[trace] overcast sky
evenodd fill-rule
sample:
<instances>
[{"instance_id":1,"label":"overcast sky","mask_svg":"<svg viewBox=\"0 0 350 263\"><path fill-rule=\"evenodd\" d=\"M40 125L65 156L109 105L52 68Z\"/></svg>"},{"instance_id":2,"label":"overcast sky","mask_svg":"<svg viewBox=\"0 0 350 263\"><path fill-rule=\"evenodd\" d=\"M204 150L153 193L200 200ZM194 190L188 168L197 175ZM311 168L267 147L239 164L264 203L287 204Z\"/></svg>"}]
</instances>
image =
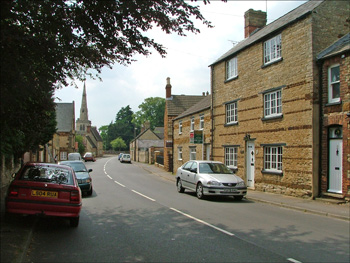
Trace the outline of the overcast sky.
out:
<instances>
[{"instance_id":1,"label":"overcast sky","mask_svg":"<svg viewBox=\"0 0 350 263\"><path fill-rule=\"evenodd\" d=\"M134 57L137 61L127 66L115 64L112 70L107 68L103 70L101 76L103 81L87 79L86 84L88 112L92 125L98 128L115 121L115 116L121 108L129 105L134 112L139 110L138 106L148 97L165 97L166 78L170 76L172 88L172 94L199 95L203 92L210 91L210 70L208 66L228 50L233 47L233 43L244 39L244 13L249 9L267 11L267 20L268 24L294 9L307 1L231 1L225 2L211 0L209 5L205 5L199 0L195 4L200 6L203 16L213 24L214 28L209 29L196 22L196 26L202 30L200 34L190 34L186 37L180 37L174 34L169 36L157 29L152 30L149 34L155 41L164 45L167 49L167 55L164 59L155 51L148 57L138 56ZM75 102L75 117L79 119L83 87L83 83L77 82L78 89L71 86L55 91L56 102Z\"/></svg>"}]
</instances>

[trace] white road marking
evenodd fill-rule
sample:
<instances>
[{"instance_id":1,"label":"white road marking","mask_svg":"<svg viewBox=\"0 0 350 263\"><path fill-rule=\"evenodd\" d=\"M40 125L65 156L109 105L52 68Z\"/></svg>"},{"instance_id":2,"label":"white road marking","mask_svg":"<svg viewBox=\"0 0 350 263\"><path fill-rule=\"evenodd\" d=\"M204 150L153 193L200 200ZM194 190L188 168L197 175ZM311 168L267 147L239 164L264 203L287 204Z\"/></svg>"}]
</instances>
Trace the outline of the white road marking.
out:
<instances>
[{"instance_id":1,"label":"white road marking","mask_svg":"<svg viewBox=\"0 0 350 263\"><path fill-rule=\"evenodd\" d=\"M287 260L292 262L295 263L303 263L299 261L292 258L288 258Z\"/></svg>"},{"instance_id":2,"label":"white road marking","mask_svg":"<svg viewBox=\"0 0 350 263\"><path fill-rule=\"evenodd\" d=\"M112 180L113 180L113 178L107 174L107 177Z\"/></svg>"},{"instance_id":3,"label":"white road marking","mask_svg":"<svg viewBox=\"0 0 350 263\"><path fill-rule=\"evenodd\" d=\"M182 212L174 208L169 207L171 208L170 209L185 216L198 222L210 227L219 231L230 236L234 236L234 234L225 230L215 226L200 219L194 217L188 214Z\"/></svg>"},{"instance_id":4,"label":"white road marking","mask_svg":"<svg viewBox=\"0 0 350 263\"><path fill-rule=\"evenodd\" d=\"M127 187L126 186L116 181L114 181L115 183L123 187Z\"/></svg>"},{"instance_id":5,"label":"white road marking","mask_svg":"<svg viewBox=\"0 0 350 263\"><path fill-rule=\"evenodd\" d=\"M156 200L149 197L138 192L134 190L130 190L133 192L139 195L152 201L155 202Z\"/></svg>"}]
</instances>

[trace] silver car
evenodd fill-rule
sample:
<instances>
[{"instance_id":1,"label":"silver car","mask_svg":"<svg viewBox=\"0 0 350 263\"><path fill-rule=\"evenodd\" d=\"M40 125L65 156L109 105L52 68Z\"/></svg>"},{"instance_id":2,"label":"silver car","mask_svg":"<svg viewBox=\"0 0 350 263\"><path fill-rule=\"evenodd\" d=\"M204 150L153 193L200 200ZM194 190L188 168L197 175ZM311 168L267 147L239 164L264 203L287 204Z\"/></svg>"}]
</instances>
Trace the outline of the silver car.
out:
<instances>
[{"instance_id":1,"label":"silver car","mask_svg":"<svg viewBox=\"0 0 350 263\"><path fill-rule=\"evenodd\" d=\"M182 193L187 189L196 192L197 198L202 199L208 195L215 195L234 196L236 200L240 200L247 194L247 188L245 182L241 178L236 175L226 166L223 163L215 161L199 161L193 160L185 163L185 164L178 168L176 175L177 192Z\"/></svg>"}]
</instances>

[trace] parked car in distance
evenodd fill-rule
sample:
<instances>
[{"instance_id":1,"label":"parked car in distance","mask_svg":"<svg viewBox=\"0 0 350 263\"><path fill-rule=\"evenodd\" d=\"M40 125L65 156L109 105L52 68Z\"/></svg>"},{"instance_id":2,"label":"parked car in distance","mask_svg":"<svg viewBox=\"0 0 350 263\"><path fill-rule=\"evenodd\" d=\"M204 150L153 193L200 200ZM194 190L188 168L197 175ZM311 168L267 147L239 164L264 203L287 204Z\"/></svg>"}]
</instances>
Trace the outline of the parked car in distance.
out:
<instances>
[{"instance_id":1,"label":"parked car in distance","mask_svg":"<svg viewBox=\"0 0 350 263\"><path fill-rule=\"evenodd\" d=\"M83 157L83 159L86 161L84 162L90 161L95 162L95 158L91 152L86 152Z\"/></svg>"},{"instance_id":2,"label":"parked car in distance","mask_svg":"<svg viewBox=\"0 0 350 263\"><path fill-rule=\"evenodd\" d=\"M122 163L127 162L127 163L131 163L131 158L130 154L123 154L121 158L120 159L121 164Z\"/></svg>"},{"instance_id":3,"label":"parked car in distance","mask_svg":"<svg viewBox=\"0 0 350 263\"><path fill-rule=\"evenodd\" d=\"M58 164L65 165L66 165L70 167L74 170L78 183L79 186L83 194L88 194L86 195L91 196L93 192L92 179L89 173L93 171L92 169L87 169L85 165L82 161L62 161Z\"/></svg>"},{"instance_id":4,"label":"parked car in distance","mask_svg":"<svg viewBox=\"0 0 350 263\"><path fill-rule=\"evenodd\" d=\"M185 163L185 164L178 168L176 175L177 192L183 193L187 189L196 192L197 198L202 199L206 196L213 195L234 196L235 199L240 200L247 194L247 188L245 182L231 171L227 166L220 162L214 161L199 161L193 160Z\"/></svg>"},{"instance_id":5,"label":"parked car in distance","mask_svg":"<svg viewBox=\"0 0 350 263\"><path fill-rule=\"evenodd\" d=\"M124 153L120 153L118 156L118 160L120 160Z\"/></svg>"},{"instance_id":6,"label":"parked car in distance","mask_svg":"<svg viewBox=\"0 0 350 263\"><path fill-rule=\"evenodd\" d=\"M52 216L59 217L69 218L71 227L77 227L79 223L79 218L82 205L81 191L78 184L74 171L71 167L49 163L26 163L16 174L9 187L5 201L6 213Z\"/></svg>"},{"instance_id":7,"label":"parked car in distance","mask_svg":"<svg viewBox=\"0 0 350 263\"><path fill-rule=\"evenodd\" d=\"M82 160L82 158L80 154L81 153L74 152L76 153L69 153L68 156L68 160Z\"/></svg>"}]
</instances>

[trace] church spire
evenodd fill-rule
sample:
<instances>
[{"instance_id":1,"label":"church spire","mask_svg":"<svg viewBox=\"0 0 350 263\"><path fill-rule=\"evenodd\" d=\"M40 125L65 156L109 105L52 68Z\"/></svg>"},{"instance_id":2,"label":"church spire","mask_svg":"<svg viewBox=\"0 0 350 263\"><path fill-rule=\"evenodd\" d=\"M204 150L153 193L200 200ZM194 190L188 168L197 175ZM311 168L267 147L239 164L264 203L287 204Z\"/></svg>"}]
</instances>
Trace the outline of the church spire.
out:
<instances>
[{"instance_id":1,"label":"church spire","mask_svg":"<svg viewBox=\"0 0 350 263\"><path fill-rule=\"evenodd\" d=\"M86 86L84 81L84 85L82 99L80 111L80 120L83 121L88 121L88 110L87 105L86 90Z\"/></svg>"}]
</instances>

